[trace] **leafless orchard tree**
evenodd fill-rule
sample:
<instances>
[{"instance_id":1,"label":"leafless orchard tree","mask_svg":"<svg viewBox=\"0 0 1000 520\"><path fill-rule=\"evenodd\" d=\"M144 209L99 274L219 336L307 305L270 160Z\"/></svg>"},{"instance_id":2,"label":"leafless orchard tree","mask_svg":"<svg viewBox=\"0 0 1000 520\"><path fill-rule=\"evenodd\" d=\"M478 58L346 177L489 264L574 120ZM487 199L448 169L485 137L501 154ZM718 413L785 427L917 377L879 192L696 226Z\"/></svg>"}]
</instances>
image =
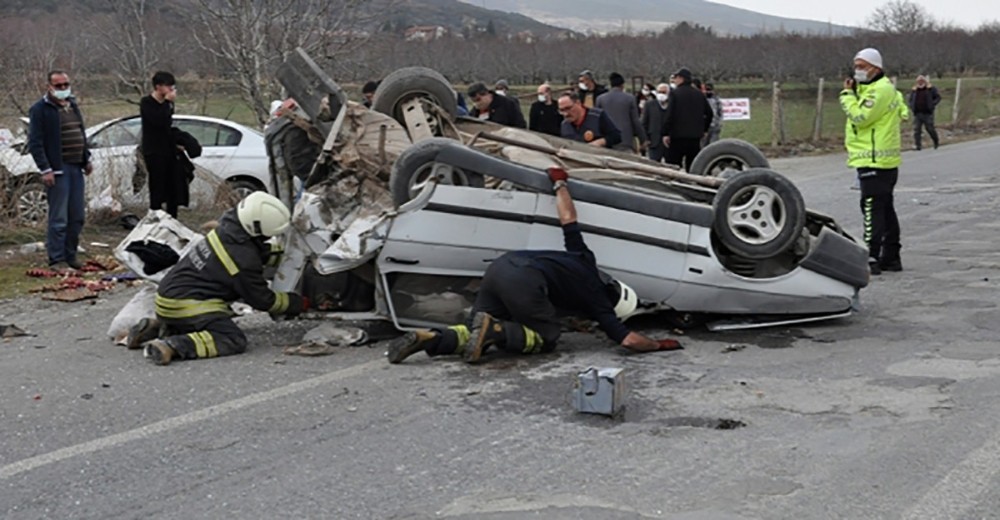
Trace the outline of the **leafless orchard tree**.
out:
<instances>
[{"instance_id":1,"label":"leafless orchard tree","mask_svg":"<svg viewBox=\"0 0 1000 520\"><path fill-rule=\"evenodd\" d=\"M263 125L267 120L270 101L280 96L280 89L273 75L275 68L297 47L301 47L314 56L337 57L368 38L368 33L356 28L365 26L364 19L370 11L362 8L365 0L195 0L196 6L194 36L200 47L218 59L221 66L230 71L243 99L253 110L258 121Z\"/></svg>"},{"instance_id":2,"label":"leafless orchard tree","mask_svg":"<svg viewBox=\"0 0 1000 520\"><path fill-rule=\"evenodd\" d=\"M102 52L102 57L107 61L105 65L118 81L115 85L116 96L134 102L148 89L148 79L157 65L168 50L168 39L155 28L161 27L162 21L160 15L146 0L103 0L108 13L99 15L87 26L87 31L92 34ZM124 86L125 92L119 91Z\"/></svg>"},{"instance_id":3,"label":"leafless orchard tree","mask_svg":"<svg viewBox=\"0 0 1000 520\"><path fill-rule=\"evenodd\" d=\"M893 34L912 34L932 29L936 23L933 18L924 7L910 0L892 0L875 9L867 20L868 26L876 30Z\"/></svg>"}]
</instances>

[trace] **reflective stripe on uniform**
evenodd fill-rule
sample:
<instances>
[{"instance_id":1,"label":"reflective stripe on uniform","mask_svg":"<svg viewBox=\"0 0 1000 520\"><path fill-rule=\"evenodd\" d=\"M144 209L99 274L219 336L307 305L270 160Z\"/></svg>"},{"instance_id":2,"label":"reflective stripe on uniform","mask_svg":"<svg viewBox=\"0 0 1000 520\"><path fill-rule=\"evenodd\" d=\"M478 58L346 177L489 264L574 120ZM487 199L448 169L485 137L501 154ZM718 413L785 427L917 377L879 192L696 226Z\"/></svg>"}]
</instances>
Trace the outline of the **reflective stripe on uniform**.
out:
<instances>
[{"instance_id":1,"label":"reflective stripe on uniform","mask_svg":"<svg viewBox=\"0 0 1000 520\"><path fill-rule=\"evenodd\" d=\"M864 235L863 239L866 246L871 248L871 244L873 231L873 215L874 197L865 197L863 201L863 215Z\"/></svg>"},{"instance_id":2,"label":"reflective stripe on uniform","mask_svg":"<svg viewBox=\"0 0 1000 520\"><path fill-rule=\"evenodd\" d=\"M534 354L540 351L544 343L543 339L538 332L531 329L526 326L522 326L525 334L525 346L522 353L529 354Z\"/></svg>"},{"instance_id":3,"label":"reflective stripe on uniform","mask_svg":"<svg viewBox=\"0 0 1000 520\"><path fill-rule=\"evenodd\" d=\"M219 356L216 344L213 337L210 332L204 331L186 334L193 342L195 346L195 350L197 358L213 358Z\"/></svg>"},{"instance_id":4,"label":"reflective stripe on uniform","mask_svg":"<svg viewBox=\"0 0 1000 520\"><path fill-rule=\"evenodd\" d=\"M288 309L290 301L288 293L280 292L274 292L275 297L274 302L268 312L272 314L284 314Z\"/></svg>"},{"instance_id":5,"label":"reflective stripe on uniform","mask_svg":"<svg viewBox=\"0 0 1000 520\"><path fill-rule=\"evenodd\" d=\"M212 250L223 265L230 276L234 276L239 273L239 269L224 247L215 230L211 230L206 238Z\"/></svg>"},{"instance_id":6,"label":"reflective stripe on uniform","mask_svg":"<svg viewBox=\"0 0 1000 520\"><path fill-rule=\"evenodd\" d=\"M155 309L157 315L164 318L181 319L190 318L206 314L220 313L231 314L231 310L228 304L224 301L220 299L201 300L189 299L177 299L167 298L157 294L155 298Z\"/></svg>"},{"instance_id":7,"label":"reflective stripe on uniform","mask_svg":"<svg viewBox=\"0 0 1000 520\"><path fill-rule=\"evenodd\" d=\"M265 265L268 267L275 267L279 265L282 259L284 251L282 245L271 242L270 245L270 249L267 261Z\"/></svg>"}]
</instances>

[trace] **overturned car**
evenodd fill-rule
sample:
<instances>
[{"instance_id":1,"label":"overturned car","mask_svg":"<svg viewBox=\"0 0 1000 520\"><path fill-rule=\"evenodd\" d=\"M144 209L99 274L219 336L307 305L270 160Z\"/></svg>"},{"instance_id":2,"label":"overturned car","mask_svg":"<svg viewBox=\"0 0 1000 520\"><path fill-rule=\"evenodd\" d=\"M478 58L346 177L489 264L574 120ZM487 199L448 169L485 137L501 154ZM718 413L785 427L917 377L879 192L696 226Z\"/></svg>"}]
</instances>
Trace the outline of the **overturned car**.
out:
<instances>
[{"instance_id":1,"label":"overturned car","mask_svg":"<svg viewBox=\"0 0 1000 520\"><path fill-rule=\"evenodd\" d=\"M363 313L391 319L398 328L444 325L462 321L473 303L480 279L491 261L508 251L522 249L560 249L562 238L547 168L566 169L583 232L602 269L634 287L640 299L640 311L671 313L670 325L700 322L704 316L718 317L715 328L755 326L849 315L869 277L866 252L829 217L805 209L801 194L789 180L768 168L767 160L750 144L729 139L706 147L687 173L626 154L455 116L455 93L437 72L418 68L403 69L384 79L375 97L374 111L347 100L340 88L302 51L280 67L279 78L297 105L268 126L267 145L276 191L294 206L292 228L284 238L286 253L272 281L275 290L302 292L324 313ZM190 240L175 240L174 249L185 247ZM305 190L293 196L298 179Z\"/></svg>"}]
</instances>

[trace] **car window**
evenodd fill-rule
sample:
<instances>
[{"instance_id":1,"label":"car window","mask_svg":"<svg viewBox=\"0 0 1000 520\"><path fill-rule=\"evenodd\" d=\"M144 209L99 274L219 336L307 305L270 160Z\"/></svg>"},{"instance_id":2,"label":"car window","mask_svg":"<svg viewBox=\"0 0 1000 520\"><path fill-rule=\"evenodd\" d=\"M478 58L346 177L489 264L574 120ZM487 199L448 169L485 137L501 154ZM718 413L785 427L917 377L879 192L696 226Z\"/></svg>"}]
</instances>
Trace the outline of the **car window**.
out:
<instances>
[{"instance_id":1,"label":"car window","mask_svg":"<svg viewBox=\"0 0 1000 520\"><path fill-rule=\"evenodd\" d=\"M238 131L220 124L202 121L186 120L175 120L175 126L181 130L190 134L204 147L221 146L238 146L241 140L242 136Z\"/></svg>"},{"instance_id":2,"label":"car window","mask_svg":"<svg viewBox=\"0 0 1000 520\"><path fill-rule=\"evenodd\" d=\"M91 138L91 146L94 148L99 148L129 146L139 146L139 135L141 128L141 122L138 117L109 125L101 130Z\"/></svg>"}]
</instances>

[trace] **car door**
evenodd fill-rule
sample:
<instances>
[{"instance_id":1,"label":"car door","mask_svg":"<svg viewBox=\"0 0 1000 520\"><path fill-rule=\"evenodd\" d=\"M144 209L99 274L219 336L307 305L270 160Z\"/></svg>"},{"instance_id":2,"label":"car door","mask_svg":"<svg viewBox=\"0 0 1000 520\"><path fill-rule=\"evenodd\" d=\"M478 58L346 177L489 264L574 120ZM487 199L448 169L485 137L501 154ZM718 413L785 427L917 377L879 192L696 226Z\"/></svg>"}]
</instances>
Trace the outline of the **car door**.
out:
<instances>
[{"instance_id":1,"label":"car door","mask_svg":"<svg viewBox=\"0 0 1000 520\"><path fill-rule=\"evenodd\" d=\"M174 126L181 130L190 134L200 143L203 149L201 156L193 161L196 165L206 169L221 181L228 178L228 167L242 139L242 134L237 130L229 126L212 121L174 117Z\"/></svg>"},{"instance_id":2,"label":"car door","mask_svg":"<svg viewBox=\"0 0 1000 520\"><path fill-rule=\"evenodd\" d=\"M112 192L112 196L126 204L135 203L142 199L144 182L137 185L132 184L137 172L137 149L140 143L141 120L138 116L116 121L101 127L88 137L89 146L91 151L91 160L94 169L86 184L86 191L88 199L96 196L110 186Z\"/></svg>"},{"instance_id":3,"label":"car door","mask_svg":"<svg viewBox=\"0 0 1000 520\"><path fill-rule=\"evenodd\" d=\"M377 262L390 313L398 326L448 325L461 320L473 303L479 281L492 261L507 251L527 248L529 242L531 222L536 211L538 195L532 193L438 185L428 203L419 209L403 212L394 218Z\"/></svg>"}]
</instances>

